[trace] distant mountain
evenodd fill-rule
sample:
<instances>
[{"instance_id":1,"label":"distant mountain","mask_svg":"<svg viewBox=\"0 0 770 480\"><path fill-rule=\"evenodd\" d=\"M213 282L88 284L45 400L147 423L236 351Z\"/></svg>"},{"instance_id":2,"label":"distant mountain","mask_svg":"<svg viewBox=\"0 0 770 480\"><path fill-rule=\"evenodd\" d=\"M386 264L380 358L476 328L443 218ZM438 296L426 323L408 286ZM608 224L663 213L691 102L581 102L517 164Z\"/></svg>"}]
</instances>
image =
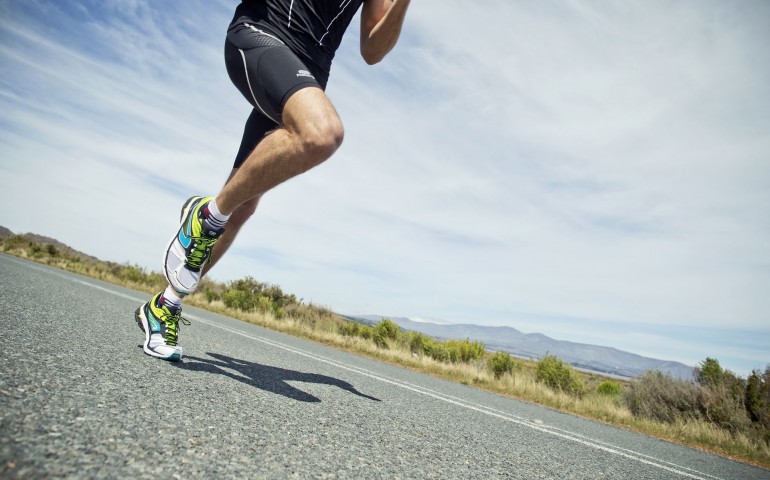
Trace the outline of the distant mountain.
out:
<instances>
[{"instance_id":1,"label":"distant mountain","mask_svg":"<svg viewBox=\"0 0 770 480\"><path fill-rule=\"evenodd\" d=\"M76 250L69 246L53 238L31 233L18 234L29 241L45 245L48 244L54 245L57 249L64 253L77 256L84 260L92 260L96 262L97 258ZM0 239L2 239L16 235L16 234L7 228L0 225Z\"/></svg>"},{"instance_id":2,"label":"distant mountain","mask_svg":"<svg viewBox=\"0 0 770 480\"><path fill-rule=\"evenodd\" d=\"M404 329L423 333L439 339L469 339L483 342L488 349L496 351L505 351L519 357L539 359L547 354L554 355L577 368L624 377L635 377L651 369L655 369L681 379L692 379L693 368L681 363L650 358L612 348L552 339L539 333L525 334L512 327L497 327L462 324L441 325L432 323L416 322L406 318L387 317ZM368 315L345 316L362 323L373 324L381 320L381 316Z\"/></svg>"}]
</instances>

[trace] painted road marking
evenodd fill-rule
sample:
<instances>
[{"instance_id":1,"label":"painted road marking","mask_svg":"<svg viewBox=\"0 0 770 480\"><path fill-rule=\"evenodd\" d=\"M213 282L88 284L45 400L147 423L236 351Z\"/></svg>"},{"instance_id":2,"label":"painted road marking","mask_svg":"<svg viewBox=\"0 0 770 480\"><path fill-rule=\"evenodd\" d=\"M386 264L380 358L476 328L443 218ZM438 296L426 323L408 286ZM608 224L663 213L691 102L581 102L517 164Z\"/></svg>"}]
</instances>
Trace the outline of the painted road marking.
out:
<instances>
[{"instance_id":1,"label":"painted road marking","mask_svg":"<svg viewBox=\"0 0 770 480\"><path fill-rule=\"evenodd\" d=\"M352 366L272 340L260 337L221 325L194 315L187 314L186 317L210 326L308 358L385 383L409 390L428 397L487 415L547 434L615 455L639 462L671 473L696 480L722 480L722 478L707 474L644 454L556 427L547 425L541 421L532 420L413 384L384 376L357 366ZM126 299L142 303L146 301L141 297L120 292L59 272L54 269L19 261L29 268L58 276L67 280L77 283Z\"/></svg>"}]
</instances>

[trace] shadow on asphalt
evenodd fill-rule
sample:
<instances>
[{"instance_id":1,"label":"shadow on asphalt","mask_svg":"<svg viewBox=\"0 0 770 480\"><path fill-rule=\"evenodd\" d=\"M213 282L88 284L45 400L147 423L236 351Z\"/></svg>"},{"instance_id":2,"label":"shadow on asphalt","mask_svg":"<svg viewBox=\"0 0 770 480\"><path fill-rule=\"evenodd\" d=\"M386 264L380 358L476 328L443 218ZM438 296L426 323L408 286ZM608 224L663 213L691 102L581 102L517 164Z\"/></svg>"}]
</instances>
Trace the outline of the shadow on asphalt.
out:
<instances>
[{"instance_id":1,"label":"shadow on asphalt","mask_svg":"<svg viewBox=\"0 0 770 480\"><path fill-rule=\"evenodd\" d=\"M198 371L222 375L251 386L299 401L308 402L322 402L317 397L291 386L287 382L294 381L335 386L358 396L374 401L382 401L376 398L366 395L360 392L351 384L335 378L318 374L306 373L254 363L214 353L207 353L210 359L191 356L185 356L183 361L172 364L178 368L193 371Z\"/></svg>"}]
</instances>

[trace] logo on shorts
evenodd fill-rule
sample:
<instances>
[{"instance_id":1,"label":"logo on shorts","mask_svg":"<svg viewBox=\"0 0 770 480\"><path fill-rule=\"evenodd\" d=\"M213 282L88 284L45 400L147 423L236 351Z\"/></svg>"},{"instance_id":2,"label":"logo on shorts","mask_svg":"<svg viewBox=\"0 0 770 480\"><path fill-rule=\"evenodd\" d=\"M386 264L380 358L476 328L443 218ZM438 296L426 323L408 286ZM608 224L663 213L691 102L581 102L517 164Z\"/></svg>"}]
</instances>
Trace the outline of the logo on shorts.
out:
<instances>
[{"instance_id":1,"label":"logo on shorts","mask_svg":"<svg viewBox=\"0 0 770 480\"><path fill-rule=\"evenodd\" d=\"M299 70L297 74L295 75L298 77L308 77L314 79L316 78L308 71L306 70Z\"/></svg>"}]
</instances>

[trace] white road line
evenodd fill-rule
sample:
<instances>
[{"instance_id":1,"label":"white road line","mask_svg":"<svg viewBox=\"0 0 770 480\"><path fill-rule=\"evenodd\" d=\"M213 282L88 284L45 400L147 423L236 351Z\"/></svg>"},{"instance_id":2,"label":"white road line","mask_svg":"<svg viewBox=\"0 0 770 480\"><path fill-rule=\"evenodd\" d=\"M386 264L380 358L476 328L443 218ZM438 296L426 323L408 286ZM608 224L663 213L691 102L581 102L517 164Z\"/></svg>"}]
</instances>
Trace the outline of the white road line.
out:
<instances>
[{"instance_id":1,"label":"white road line","mask_svg":"<svg viewBox=\"0 0 770 480\"><path fill-rule=\"evenodd\" d=\"M722 479L643 454L595 440L558 428L535 424L521 417L434 391L423 387L399 380L388 378L362 368L351 366L271 340L255 336L208 321L196 316L186 315L191 319L265 344L349 371L439 400L494 417L535 430L642 463L685 477L697 480L722 480Z\"/></svg>"},{"instance_id":2,"label":"white road line","mask_svg":"<svg viewBox=\"0 0 770 480\"><path fill-rule=\"evenodd\" d=\"M439 392L407 382L386 377L359 367L347 365L322 356L304 351L276 341L256 336L206 320L196 315L184 316L201 323L308 358L379 381L412 391L428 397L487 415L589 447L642 463L671 473L696 480L722 480L722 478L707 474L644 454L620 447L556 427L535 423L525 418ZM144 300L140 297L119 292L54 271L59 277L108 293L130 300L140 302ZM52 268L27 264L29 268L50 273Z\"/></svg>"}]
</instances>

